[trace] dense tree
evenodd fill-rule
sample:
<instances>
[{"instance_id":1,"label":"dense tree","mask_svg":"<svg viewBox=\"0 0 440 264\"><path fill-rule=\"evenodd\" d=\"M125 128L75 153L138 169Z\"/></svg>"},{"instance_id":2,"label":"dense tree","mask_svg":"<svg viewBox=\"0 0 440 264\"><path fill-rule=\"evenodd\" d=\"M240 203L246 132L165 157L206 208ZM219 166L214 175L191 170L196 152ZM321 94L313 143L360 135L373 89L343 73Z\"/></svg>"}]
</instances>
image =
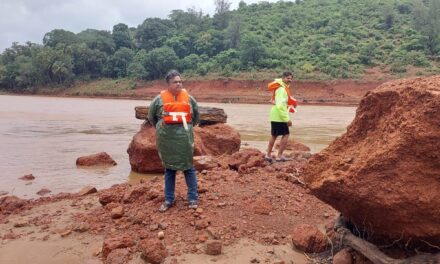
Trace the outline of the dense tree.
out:
<instances>
[{"instance_id":1,"label":"dense tree","mask_svg":"<svg viewBox=\"0 0 440 264\"><path fill-rule=\"evenodd\" d=\"M266 58L267 54L266 47L265 47L261 38L253 34L249 34L244 36L239 48L241 63L246 67L257 67L261 65L262 60Z\"/></svg>"},{"instance_id":2,"label":"dense tree","mask_svg":"<svg viewBox=\"0 0 440 264\"><path fill-rule=\"evenodd\" d=\"M43 39L43 43L45 46L56 47L56 45L61 44L70 45L75 43L79 41L76 35L72 32L61 29L55 29L45 34Z\"/></svg>"},{"instance_id":3,"label":"dense tree","mask_svg":"<svg viewBox=\"0 0 440 264\"><path fill-rule=\"evenodd\" d=\"M120 23L112 27L113 28L112 35L116 50L117 50L122 47L131 48L133 47L133 41L131 38L129 29L127 25L122 23Z\"/></svg>"},{"instance_id":4,"label":"dense tree","mask_svg":"<svg viewBox=\"0 0 440 264\"><path fill-rule=\"evenodd\" d=\"M111 77L115 78L126 77L127 75L127 69L129 65L130 65L132 61L134 56L134 52L130 49L125 47L122 47L113 54L110 58L107 64L107 66L106 73Z\"/></svg>"},{"instance_id":5,"label":"dense tree","mask_svg":"<svg viewBox=\"0 0 440 264\"><path fill-rule=\"evenodd\" d=\"M223 29L227 27L228 25L231 14L230 13L230 8L231 4L229 1L225 0L214 0L215 6L215 12L216 12L213 18L213 22L215 26L219 29Z\"/></svg>"},{"instance_id":6,"label":"dense tree","mask_svg":"<svg viewBox=\"0 0 440 264\"><path fill-rule=\"evenodd\" d=\"M414 18L415 26L422 34L425 37L424 42L431 55L435 55L439 52L440 48L440 0L428 0L424 1L418 0L415 7L414 14Z\"/></svg>"},{"instance_id":7,"label":"dense tree","mask_svg":"<svg viewBox=\"0 0 440 264\"><path fill-rule=\"evenodd\" d=\"M157 48L152 50L147 54L147 58L145 64L145 69L149 74L149 78L152 79L162 78L169 70L175 68L178 64L178 58L173 49L166 47Z\"/></svg>"},{"instance_id":8,"label":"dense tree","mask_svg":"<svg viewBox=\"0 0 440 264\"><path fill-rule=\"evenodd\" d=\"M162 46L167 37L171 35L174 28L170 20L168 20L157 18L147 18L142 24L138 26L136 33L136 38L138 47L144 49L148 51L158 47Z\"/></svg>"},{"instance_id":9,"label":"dense tree","mask_svg":"<svg viewBox=\"0 0 440 264\"><path fill-rule=\"evenodd\" d=\"M102 30L88 29L81 32L77 35L81 42L86 43L89 48L98 50L104 52L109 55L114 53L115 49L115 44L112 37L111 33L108 31Z\"/></svg>"}]
</instances>

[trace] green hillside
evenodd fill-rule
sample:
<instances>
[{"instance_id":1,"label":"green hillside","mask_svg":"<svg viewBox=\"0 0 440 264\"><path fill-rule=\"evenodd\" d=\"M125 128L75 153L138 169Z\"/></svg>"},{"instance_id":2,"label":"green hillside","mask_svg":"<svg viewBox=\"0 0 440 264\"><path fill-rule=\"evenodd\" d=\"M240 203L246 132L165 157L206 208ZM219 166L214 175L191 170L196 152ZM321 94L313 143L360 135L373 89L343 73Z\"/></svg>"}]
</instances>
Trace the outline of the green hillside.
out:
<instances>
[{"instance_id":1,"label":"green hillside","mask_svg":"<svg viewBox=\"0 0 440 264\"><path fill-rule=\"evenodd\" d=\"M252 4L241 2L237 10L231 10L227 0L216 0L216 13L212 17L194 9L172 11L166 19L148 18L134 29L122 23L115 25L111 31L88 29L77 34L61 29L56 29L45 34L42 45L29 42L23 45L15 43L0 55L0 88L13 91L21 91L35 87L56 87L69 85L77 81L86 81L103 78L127 78L149 80L161 78L170 68L177 68L187 76L200 78L204 76L242 78L259 78L259 73L278 73L286 69L293 70L298 79L362 78L365 69L372 68L391 74L405 75L407 71L416 69L417 74L434 74L439 72L440 36L440 0L306 0L302 1Z\"/></svg>"}]
</instances>

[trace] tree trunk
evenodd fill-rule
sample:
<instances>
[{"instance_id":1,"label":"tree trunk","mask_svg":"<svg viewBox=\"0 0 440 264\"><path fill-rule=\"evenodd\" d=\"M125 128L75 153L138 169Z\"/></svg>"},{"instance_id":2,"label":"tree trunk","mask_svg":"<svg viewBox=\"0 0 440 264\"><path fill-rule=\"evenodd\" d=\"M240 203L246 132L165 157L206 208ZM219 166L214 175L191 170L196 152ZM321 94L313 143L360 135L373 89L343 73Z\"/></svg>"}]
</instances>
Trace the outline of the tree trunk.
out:
<instances>
[{"instance_id":1,"label":"tree trunk","mask_svg":"<svg viewBox=\"0 0 440 264\"><path fill-rule=\"evenodd\" d=\"M405 259L394 259L386 255L382 252L374 245L352 234L350 230L345 227L345 223L341 215L335 223L335 230L337 233L337 238L341 243L343 245L348 246L352 248L363 255L375 264L436 264L440 263L440 253L434 254L421 254Z\"/></svg>"}]
</instances>

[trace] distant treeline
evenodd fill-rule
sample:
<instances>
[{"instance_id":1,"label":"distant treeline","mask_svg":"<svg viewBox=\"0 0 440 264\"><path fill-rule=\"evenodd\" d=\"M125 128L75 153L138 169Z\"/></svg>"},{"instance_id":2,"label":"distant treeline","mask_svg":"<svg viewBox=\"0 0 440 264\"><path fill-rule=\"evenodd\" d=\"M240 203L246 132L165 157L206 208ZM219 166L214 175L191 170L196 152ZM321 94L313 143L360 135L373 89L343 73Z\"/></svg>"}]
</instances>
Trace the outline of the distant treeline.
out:
<instances>
[{"instance_id":1,"label":"distant treeline","mask_svg":"<svg viewBox=\"0 0 440 264\"><path fill-rule=\"evenodd\" d=\"M22 91L31 87L68 85L77 80L91 80L104 77L117 78L129 78L149 80L161 78L168 69L177 68L188 76L203 76L209 73L227 77L234 77L240 73L267 70L277 72L287 69L293 70L299 78L355 78L361 76L365 68L374 67L394 73L403 73L412 65L426 72L437 72L440 47L440 0L310 0L272 3L264 2L248 5L242 1L237 10L230 10L230 3L226 0L215 0L216 12L212 17L194 9L172 11L166 19L148 18L134 29L122 23L113 26L112 31L88 29L77 34L61 29L55 29L45 34L41 45L28 42L23 45L14 43L0 55L0 88L15 91Z\"/></svg>"}]
</instances>

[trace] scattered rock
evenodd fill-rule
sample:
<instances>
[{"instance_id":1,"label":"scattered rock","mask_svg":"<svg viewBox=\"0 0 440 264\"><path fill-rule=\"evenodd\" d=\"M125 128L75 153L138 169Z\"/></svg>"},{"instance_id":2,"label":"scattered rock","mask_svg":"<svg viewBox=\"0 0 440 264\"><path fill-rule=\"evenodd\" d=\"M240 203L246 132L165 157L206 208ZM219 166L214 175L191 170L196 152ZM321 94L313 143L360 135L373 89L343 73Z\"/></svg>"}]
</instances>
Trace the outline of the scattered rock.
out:
<instances>
[{"instance_id":1,"label":"scattered rock","mask_svg":"<svg viewBox=\"0 0 440 264\"><path fill-rule=\"evenodd\" d=\"M219 165L215 158L211 156L194 156L193 160L195 169L199 171L205 171L210 170L219 166Z\"/></svg>"},{"instance_id":2,"label":"scattered rock","mask_svg":"<svg viewBox=\"0 0 440 264\"><path fill-rule=\"evenodd\" d=\"M97 189L95 187L91 186L86 186L82 188L78 194L80 196L84 196L89 194L96 193L97 191Z\"/></svg>"},{"instance_id":3,"label":"scattered rock","mask_svg":"<svg viewBox=\"0 0 440 264\"><path fill-rule=\"evenodd\" d=\"M201 230L207 228L209 225L210 224L208 220L204 219L199 220L195 221L195 227L197 230Z\"/></svg>"},{"instance_id":4,"label":"scattered rock","mask_svg":"<svg viewBox=\"0 0 440 264\"><path fill-rule=\"evenodd\" d=\"M71 234L72 232L72 230L67 230L61 233L60 234L61 237L65 237Z\"/></svg>"},{"instance_id":5,"label":"scattered rock","mask_svg":"<svg viewBox=\"0 0 440 264\"><path fill-rule=\"evenodd\" d=\"M303 251L307 253L318 253L323 251L327 249L328 243L327 239L323 233L321 233L317 227L306 224L302 224L295 227L292 233L292 242L294 246L298 249Z\"/></svg>"},{"instance_id":6,"label":"scattered rock","mask_svg":"<svg viewBox=\"0 0 440 264\"><path fill-rule=\"evenodd\" d=\"M107 189L100 191L99 196L99 202L104 206L110 203L115 202L113 203L118 203L122 200L123 194L123 192L122 191L118 191L119 189L123 190L122 186L119 188L115 186L111 188L113 189Z\"/></svg>"},{"instance_id":7,"label":"scattered rock","mask_svg":"<svg viewBox=\"0 0 440 264\"><path fill-rule=\"evenodd\" d=\"M168 254L166 249L164 245L160 242L156 240L149 240L145 239L140 242L138 246L140 251L141 251L141 258L150 263L155 264L159 264L163 262L167 256Z\"/></svg>"},{"instance_id":8,"label":"scattered rock","mask_svg":"<svg viewBox=\"0 0 440 264\"><path fill-rule=\"evenodd\" d=\"M119 248L111 251L108 255L104 263L107 264L125 264L129 261L131 253L130 252L127 248Z\"/></svg>"},{"instance_id":9,"label":"scattered rock","mask_svg":"<svg viewBox=\"0 0 440 264\"><path fill-rule=\"evenodd\" d=\"M166 230L168 226L168 224L164 222L160 222L162 223L159 223L158 227L163 230Z\"/></svg>"},{"instance_id":10,"label":"scattered rock","mask_svg":"<svg viewBox=\"0 0 440 264\"><path fill-rule=\"evenodd\" d=\"M79 166L106 166L104 165L110 166L114 166L118 164L112 159L110 155L105 152L101 152L99 153L87 156L79 157L76 161L76 165Z\"/></svg>"},{"instance_id":11,"label":"scattered rock","mask_svg":"<svg viewBox=\"0 0 440 264\"><path fill-rule=\"evenodd\" d=\"M125 203L131 203L137 200L141 197L149 192L149 188L147 186L143 185L137 185L132 187L124 194L123 201Z\"/></svg>"},{"instance_id":12,"label":"scattered rock","mask_svg":"<svg viewBox=\"0 0 440 264\"><path fill-rule=\"evenodd\" d=\"M220 255L222 252L222 242L219 240L208 240L206 243L206 248L205 253L209 255Z\"/></svg>"},{"instance_id":13,"label":"scattered rock","mask_svg":"<svg viewBox=\"0 0 440 264\"><path fill-rule=\"evenodd\" d=\"M6 196L0 198L0 213L3 213L8 214L13 212L16 210L21 208L27 204L27 201L19 198L15 196Z\"/></svg>"},{"instance_id":14,"label":"scattered rock","mask_svg":"<svg viewBox=\"0 0 440 264\"><path fill-rule=\"evenodd\" d=\"M14 224L13 226L17 228L24 227L29 225L29 222L27 220L23 220L23 219L15 223Z\"/></svg>"},{"instance_id":15,"label":"scattered rock","mask_svg":"<svg viewBox=\"0 0 440 264\"><path fill-rule=\"evenodd\" d=\"M111 218L115 219L120 218L124 215L124 207L121 205L118 206L112 209L111 214Z\"/></svg>"},{"instance_id":16,"label":"scattered rock","mask_svg":"<svg viewBox=\"0 0 440 264\"><path fill-rule=\"evenodd\" d=\"M29 175L25 175L19 178L19 179L27 181L34 180L35 178L36 177L31 174L27 174Z\"/></svg>"},{"instance_id":17,"label":"scattered rock","mask_svg":"<svg viewBox=\"0 0 440 264\"><path fill-rule=\"evenodd\" d=\"M84 222L83 222L81 223L80 223L73 228L74 231L77 232L82 233L88 231L90 228L89 224L88 224Z\"/></svg>"},{"instance_id":18,"label":"scattered rock","mask_svg":"<svg viewBox=\"0 0 440 264\"><path fill-rule=\"evenodd\" d=\"M127 248L131 247L135 245L134 241L132 237L128 235L120 235L118 236L114 236L105 238L103 243L102 252L102 253L105 259L108 256L112 250L119 248Z\"/></svg>"},{"instance_id":19,"label":"scattered rock","mask_svg":"<svg viewBox=\"0 0 440 264\"><path fill-rule=\"evenodd\" d=\"M50 190L46 188L43 188L37 192L38 195L43 196L48 194L51 193L51 190Z\"/></svg>"}]
</instances>

